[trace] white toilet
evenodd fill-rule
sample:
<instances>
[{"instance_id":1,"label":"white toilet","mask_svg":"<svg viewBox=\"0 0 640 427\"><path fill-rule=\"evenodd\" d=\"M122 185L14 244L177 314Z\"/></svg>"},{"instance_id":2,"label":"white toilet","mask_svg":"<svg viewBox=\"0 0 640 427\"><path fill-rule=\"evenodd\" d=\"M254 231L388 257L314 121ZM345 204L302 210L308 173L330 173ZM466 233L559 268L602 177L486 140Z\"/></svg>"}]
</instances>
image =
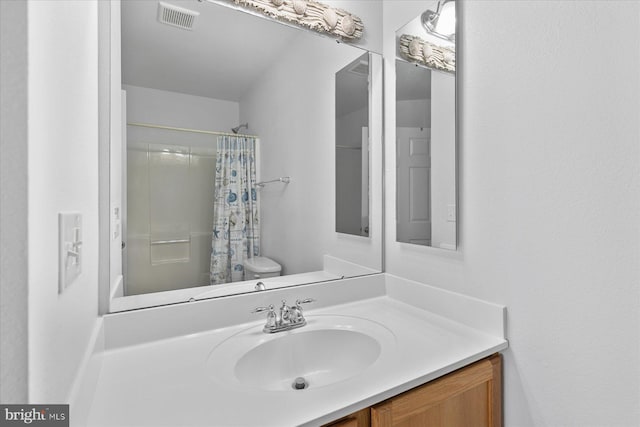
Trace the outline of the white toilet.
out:
<instances>
[{"instance_id":1,"label":"white toilet","mask_svg":"<svg viewBox=\"0 0 640 427\"><path fill-rule=\"evenodd\" d=\"M276 277L281 275L281 265L269 258L259 256L244 260L244 280L262 279L272 277Z\"/></svg>"}]
</instances>

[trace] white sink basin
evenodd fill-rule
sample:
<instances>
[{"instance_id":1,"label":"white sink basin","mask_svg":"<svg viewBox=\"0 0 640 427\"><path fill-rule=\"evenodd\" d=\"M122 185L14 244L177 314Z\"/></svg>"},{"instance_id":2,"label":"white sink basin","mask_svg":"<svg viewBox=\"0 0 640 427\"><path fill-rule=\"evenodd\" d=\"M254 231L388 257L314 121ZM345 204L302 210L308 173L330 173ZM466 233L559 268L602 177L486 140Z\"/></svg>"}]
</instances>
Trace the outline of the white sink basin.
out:
<instances>
[{"instance_id":1,"label":"white sink basin","mask_svg":"<svg viewBox=\"0 0 640 427\"><path fill-rule=\"evenodd\" d=\"M271 334L262 333L262 325L253 327L235 334L214 348L208 358L206 366L209 375L218 382L236 387L251 388L267 391L282 391L301 392L292 386L296 378L301 377L305 380L308 390L329 385L351 378L362 373L395 347L395 336L385 327L375 322L357 317L328 315L307 316L307 326L290 331Z\"/></svg>"}]
</instances>

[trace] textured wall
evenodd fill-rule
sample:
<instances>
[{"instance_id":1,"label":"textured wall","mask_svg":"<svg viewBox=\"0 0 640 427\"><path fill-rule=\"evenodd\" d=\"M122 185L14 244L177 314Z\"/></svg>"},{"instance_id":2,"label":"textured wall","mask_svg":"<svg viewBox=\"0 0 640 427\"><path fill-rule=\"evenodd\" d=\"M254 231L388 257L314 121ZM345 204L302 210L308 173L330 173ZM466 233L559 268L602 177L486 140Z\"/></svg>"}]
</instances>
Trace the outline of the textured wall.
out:
<instances>
[{"instance_id":1,"label":"textured wall","mask_svg":"<svg viewBox=\"0 0 640 427\"><path fill-rule=\"evenodd\" d=\"M640 1L466 1L461 4L463 22L459 42L461 144L460 157L460 248L457 254L396 243L394 221L394 129L392 56L394 31L430 3L385 1L386 106L387 272L506 305L508 309L508 336L511 348L505 353L505 426L634 426L640 424L640 300L639 295L640 215Z\"/></svg>"},{"instance_id":2,"label":"textured wall","mask_svg":"<svg viewBox=\"0 0 640 427\"><path fill-rule=\"evenodd\" d=\"M27 225L26 211L27 207L27 40L27 6L25 2L0 2L0 196L0 270L2 275L0 285L0 403L18 403L27 401L28 304Z\"/></svg>"},{"instance_id":3,"label":"textured wall","mask_svg":"<svg viewBox=\"0 0 640 427\"><path fill-rule=\"evenodd\" d=\"M29 63L28 96L29 132L28 152L29 302L29 401L45 403L66 403L97 320L98 305L98 110L97 1L29 1L28 5ZM82 273L62 294L58 294L58 213L64 211L79 211L83 217Z\"/></svg>"}]
</instances>

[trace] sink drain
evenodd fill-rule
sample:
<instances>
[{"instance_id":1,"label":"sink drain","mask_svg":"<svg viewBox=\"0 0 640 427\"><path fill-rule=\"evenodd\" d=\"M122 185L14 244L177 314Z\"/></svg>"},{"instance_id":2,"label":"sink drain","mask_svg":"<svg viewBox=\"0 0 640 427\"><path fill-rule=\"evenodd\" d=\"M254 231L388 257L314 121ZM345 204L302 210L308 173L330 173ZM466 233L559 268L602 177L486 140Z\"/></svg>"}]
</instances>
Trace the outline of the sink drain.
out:
<instances>
[{"instance_id":1,"label":"sink drain","mask_svg":"<svg viewBox=\"0 0 640 427\"><path fill-rule=\"evenodd\" d=\"M308 382L302 377L297 377L292 384L293 389L298 390L300 390L308 388Z\"/></svg>"}]
</instances>

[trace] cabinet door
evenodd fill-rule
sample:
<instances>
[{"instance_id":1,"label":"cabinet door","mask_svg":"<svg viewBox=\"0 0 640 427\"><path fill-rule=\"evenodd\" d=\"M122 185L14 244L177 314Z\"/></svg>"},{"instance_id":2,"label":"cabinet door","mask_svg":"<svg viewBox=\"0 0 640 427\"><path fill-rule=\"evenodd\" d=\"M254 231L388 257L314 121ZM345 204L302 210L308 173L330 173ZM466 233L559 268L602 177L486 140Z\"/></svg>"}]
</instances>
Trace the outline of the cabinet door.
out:
<instances>
[{"instance_id":1,"label":"cabinet door","mask_svg":"<svg viewBox=\"0 0 640 427\"><path fill-rule=\"evenodd\" d=\"M501 386L501 356L496 354L427 384L397 396L371 408L371 427L377 427L482 427L502 427Z\"/></svg>"},{"instance_id":2,"label":"cabinet door","mask_svg":"<svg viewBox=\"0 0 640 427\"><path fill-rule=\"evenodd\" d=\"M370 427L370 410L371 409L367 408L343 418L334 422L324 426L325 427Z\"/></svg>"}]
</instances>

